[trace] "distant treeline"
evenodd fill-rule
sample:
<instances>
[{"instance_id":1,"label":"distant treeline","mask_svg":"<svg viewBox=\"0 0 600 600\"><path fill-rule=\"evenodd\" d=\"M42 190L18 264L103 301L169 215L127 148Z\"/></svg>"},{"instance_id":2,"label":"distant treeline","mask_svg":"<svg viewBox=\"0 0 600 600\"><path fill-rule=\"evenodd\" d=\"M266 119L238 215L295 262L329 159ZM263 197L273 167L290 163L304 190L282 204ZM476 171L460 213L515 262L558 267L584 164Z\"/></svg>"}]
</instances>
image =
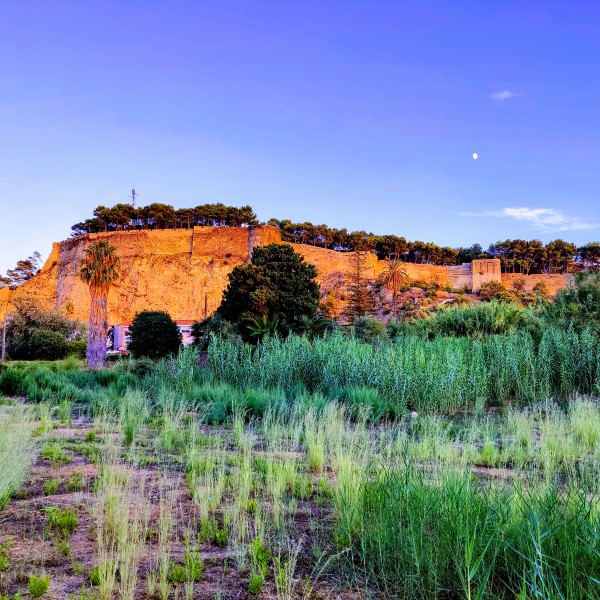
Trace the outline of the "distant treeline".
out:
<instances>
[{"instance_id":1,"label":"distant treeline","mask_svg":"<svg viewBox=\"0 0 600 600\"><path fill-rule=\"evenodd\" d=\"M345 228L339 229L307 222L295 223L289 220L270 219L267 224L279 228L284 241L307 244L339 251L373 251L381 258L394 256L411 263L449 266L470 262L474 259L497 258L501 260L503 272L524 274L559 273L586 268L600 268L600 243L592 242L580 247L560 239L544 244L538 240L506 240L491 244L486 251L478 244L468 247L454 248L421 241L407 241L404 237L393 235L377 235L363 231L348 232ZM138 229L190 228L194 226L243 226L252 227L260 224L251 206L233 207L221 203L200 205L194 208L176 209L170 205L154 203L144 207L134 207L128 204L118 204L110 208L100 205L94 210L93 217L72 227L73 235L91 233Z\"/></svg>"},{"instance_id":2,"label":"distant treeline","mask_svg":"<svg viewBox=\"0 0 600 600\"><path fill-rule=\"evenodd\" d=\"M220 203L200 205L194 208L186 208L176 209L172 206L160 203L155 203L142 207L135 207L129 204L118 203L111 208L101 205L94 210L92 218L72 226L73 235L124 230L151 229L190 228L194 226L255 226L259 224L256 215L250 206L234 207L225 205Z\"/></svg>"}]
</instances>

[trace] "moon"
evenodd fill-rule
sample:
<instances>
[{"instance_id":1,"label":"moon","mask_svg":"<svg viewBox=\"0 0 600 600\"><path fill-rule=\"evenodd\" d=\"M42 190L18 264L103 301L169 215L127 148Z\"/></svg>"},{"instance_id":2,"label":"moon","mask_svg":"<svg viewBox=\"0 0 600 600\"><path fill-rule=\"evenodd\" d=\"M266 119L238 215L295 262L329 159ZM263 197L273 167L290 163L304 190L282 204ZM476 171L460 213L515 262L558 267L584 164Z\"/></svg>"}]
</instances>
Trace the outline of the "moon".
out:
<instances>
[{"instance_id":1,"label":"moon","mask_svg":"<svg viewBox=\"0 0 600 600\"><path fill-rule=\"evenodd\" d=\"M472 156L474 160L477 160L478 158L478 153L473 153Z\"/></svg>"}]
</instances>

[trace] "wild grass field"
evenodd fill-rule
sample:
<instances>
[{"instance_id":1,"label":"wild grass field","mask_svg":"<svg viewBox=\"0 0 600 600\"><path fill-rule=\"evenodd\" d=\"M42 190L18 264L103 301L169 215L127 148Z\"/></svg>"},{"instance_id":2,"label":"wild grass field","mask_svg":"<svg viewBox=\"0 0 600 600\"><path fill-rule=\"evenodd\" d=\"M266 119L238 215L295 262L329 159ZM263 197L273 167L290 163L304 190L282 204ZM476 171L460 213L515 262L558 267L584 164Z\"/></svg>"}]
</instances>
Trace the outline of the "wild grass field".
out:
<instances>
[{"instance_id":1,"label":"wild grass field","mask_svg":"<svg viewBox=\"0 0 600 600\"><path fill-rule=\"evenodd\" d=\"M255 347L235 340L213 338L204 356L191 348L160 362L125 360L98 371L85 370L75 358L53 363L13 363L0 372L0 588L1 598L216 598L581 599L600 598L599 492L600 472L600 359L593 331L522 327L495 335L454 337L413 330L374 344L343 336L268 338Z\"/></svg>"}]
</instances>

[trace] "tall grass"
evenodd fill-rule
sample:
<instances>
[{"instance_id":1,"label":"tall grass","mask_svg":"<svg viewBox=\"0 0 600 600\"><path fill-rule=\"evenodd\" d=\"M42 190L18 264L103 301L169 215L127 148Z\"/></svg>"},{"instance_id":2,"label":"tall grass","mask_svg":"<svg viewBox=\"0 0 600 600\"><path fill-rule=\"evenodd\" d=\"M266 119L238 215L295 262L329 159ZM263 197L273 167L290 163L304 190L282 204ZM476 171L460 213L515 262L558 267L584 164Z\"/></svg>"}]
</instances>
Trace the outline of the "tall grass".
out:
<instances>
[{"instance_id":1,"label":"tall grass","mask_svg":"<svg viewBox=\"0 0 600 600\"><path fill-rule=\"evenodd\" d=\"M118 461L118 448L109 443L105 449L100 465L100 474L97 486L97 492L92 509L95 518L98 556L97 574L98 578L98 591L100 600L111 600L116 588L119 592L119 597L125 600L133 600L138 583L140 562L144 555L150 509L145 493L145 482L143 478L134 478L134 472Z\"/></svg>"},{"instance_id":2,"label":"tall grass","mask_svg":"<svg viewBox=\"0 0 600 600\"><path fill-rule=\"evenodd\" d=\"M349 387L367 387L377 391L378 397L376 409L384 415L397 415L408 409L420 412L441 412L447 414L488 405L522 405L551 398L565 399L574 394L589 394L597 392L600 379L600 353L596 352L597 340L590 332L575 333L548 328L538 341L526 331L514 331L502 336L489 336L479 340L468 337L427 339L413 335L406 335L376 347L337 335L311 341L300 337L266 339L256 349L237 341L213 339L208 350L207 368L212 382L227 383L237 390L249 387L291 390L291 394L298 394L303 389L323 394L330 399L342 396Z\"/></svg>"},{"instance_id":3,"label":"tall grass","mask_svg":"<svg viewBox=\"0 0 600 600\"><path fill-rule=\"evenodd\" d=\"M188 348L177 357L140 369L134 361L99 372L51 369L47 366L8 368L0 378L0 392L26 395L33 402L66 400L87 405L93 414L118 410L126 390L143 390L156 407L169 397L174 398L175 408L209 409L209 421L224 422L235 406L244 406L250 415L261 416L270 405L304 401L309 396L313 402L340 400L352 406L354 411L370 410L372 419L397 418L408 411L453 414L467 410L481 411L490 406L522 406L550 399L564 401L577 394L600 394L600 356L597 337L589 331L575 332L549 327L534 333L523 329L511 329L504 335L450 337L404 334L375 346L338 334L310 341L305 337L267 338L255 347L233 339L211 338L204 367L200 369L197 351Z\"/></svg>"},{"instance_id":4,"label":"tall grass","mask_svg":"<svg viewBox=\"0 0 600 600\"><path fill-rule=\"evenodd\" d=\"M34 428L34 423L30 410L22 406L0 406L0 511L5 507L13 493L18 490L33 459L33 451L31 439Z\"/></svg>"},{"instance_id":5,"label":"tall grass","mask_svg":"<svg viewBox=\"0 0 600 600\"><path fill-rule=\"evenodd\" d=\"M379 473L374 480L364 477L359 487L360 507L352 512L352 520L345 518L346 505L339 505L338 539L352 547L352 567L358 581L377 590L382 597L435 599L442 598L561 598L574 600L600 598L597 576L600 568L598 549L600 518L598 498L572 487L561 491L554 483L539 487L525 483L487 486L479 484L469 473L445 469L431 477L426 471L408 462L401 467L389 468Z\"/></svg>"}]
</instances>

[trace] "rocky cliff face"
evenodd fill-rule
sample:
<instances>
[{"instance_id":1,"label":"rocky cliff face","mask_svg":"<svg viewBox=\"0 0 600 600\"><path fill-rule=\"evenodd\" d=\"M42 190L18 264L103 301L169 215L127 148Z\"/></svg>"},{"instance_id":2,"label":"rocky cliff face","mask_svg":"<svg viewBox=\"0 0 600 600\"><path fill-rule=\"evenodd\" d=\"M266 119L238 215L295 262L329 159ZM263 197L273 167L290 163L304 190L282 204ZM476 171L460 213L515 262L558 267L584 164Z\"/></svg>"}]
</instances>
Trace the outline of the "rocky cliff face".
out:
<instances>
[{"instance_id":1,"label":"rocky cliff face","mask_svg":"<svg viewBox=\"0 0 600 600\"><path fill-rule=\"evenodd\" d=\"M200 319L216 310L228 281L228 275L235 266L248 261L255 246L281 242L279 230L273 227L243 228L196 227L189 230L165 230L129 231L86 235L53 244L52 251L42 270L35 278L12 291L0 287L0 320L4 319L5 313L14 299L25 294L33 294L49 307L56 308L83 322L88 319L90 298L87 286L79 279L78 272L85 247L97 239L108 239L116 249L121 261L121 276L109 295L109 321L111 325L131 321L136 312L146 309L168 311L174 319ZM348 270L349 254L300 244L290 244L317 268L319 281ZM435 266L406 264L410 278L428 282L436 281L442 284L449 282L448 268ZM372 277L377 278L385 263L370 254L368 266ZM564 277L561 282L553 281L552 290L564 286Z\"/></svg>"}]
</instances>

